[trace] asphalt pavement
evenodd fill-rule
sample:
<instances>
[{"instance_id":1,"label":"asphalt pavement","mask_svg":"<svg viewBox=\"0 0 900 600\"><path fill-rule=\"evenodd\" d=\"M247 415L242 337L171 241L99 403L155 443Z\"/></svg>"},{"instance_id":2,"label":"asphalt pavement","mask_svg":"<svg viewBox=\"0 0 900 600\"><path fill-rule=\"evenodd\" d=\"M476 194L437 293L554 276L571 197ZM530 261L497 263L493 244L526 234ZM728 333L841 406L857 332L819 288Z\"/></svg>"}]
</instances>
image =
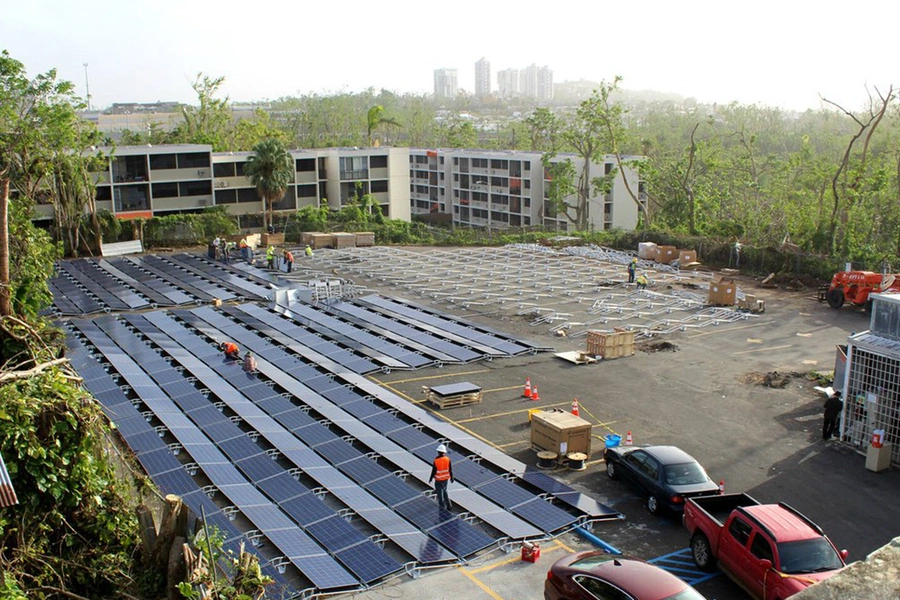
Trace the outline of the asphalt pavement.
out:
<instances>
[{"instance_id":1,"label":"asphalt pavement","mask_svg":"<svg viewBox=\"0 0 900 600\"><path fill-rule=\"evenodd\" d=\"M594 423L594 448L585 471L557 470L552 474L623 513L625 520L595 525L594 534L627 554L652 561L692 582L708 599L739 600L748 597L722 574L706 575L694 569L687 551L688 538L678 518L653 517L630 487L606 478L600 437L607 433L633 434L635 444L676 444L702 463L715 481L724 480L727 492L746 492L761 502L787 502L821 525L839 548L850 550L850 560L860 559L900 534L900 475L896 469L880 473L868 472L861 450L836 441L821 441L823 397L802 374L833 369L836 345L844 342L850 333L868 329L868 318L860 311L847 308L837 311L815 301L815 292L793 292L751 289L745 281L742 288L766 300L768 310L745 320L671 334L663 338L675 347L673 351L638 352L632 357L577 366L546 353L480 363L378 375L371 379L413 402L422 402L422 387L468 381L483 387L483 403L435 412L528 464L537 464L530 442L529 408L568 408L577 396L582 416ZM543 582L551 562L569 552L594 548L573 532L545 542L537 563L523 562L517 552L507 554L497 551L479 556L466 565L396 578L377 588L343 597L374 599L392 598L492 600L536 600L542 598ZM549 343L559 351L583 349L585 340L555 337L544 327L485 311L460 311L444 306L440 309L515 334ZM782 389L761 385L764 374L795 374ZM520 397L526 376L539 386L541 400L536 403ZM387 289L381 289L423 304L423 299Z\"/></svg>"}]
</instances>

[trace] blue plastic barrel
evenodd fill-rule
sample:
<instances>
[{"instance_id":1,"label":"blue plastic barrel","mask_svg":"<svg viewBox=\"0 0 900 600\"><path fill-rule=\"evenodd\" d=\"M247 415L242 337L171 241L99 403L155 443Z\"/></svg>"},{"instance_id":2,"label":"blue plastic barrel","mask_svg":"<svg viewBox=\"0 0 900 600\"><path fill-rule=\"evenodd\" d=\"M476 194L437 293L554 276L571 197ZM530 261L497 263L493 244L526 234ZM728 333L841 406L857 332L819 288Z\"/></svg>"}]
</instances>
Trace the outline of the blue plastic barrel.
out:
<instances>
[{"instance_id":1,"label":"blue plastic barrel","mask_svg":"<svg viewBox=\"0 0 900 600\"><path fill-rule=\"evenodd\" d=\"M618 447L622 439L620 435L611 434L607 434L605 437L605 444L607 448Z\"/></svg>"}]
</instances>

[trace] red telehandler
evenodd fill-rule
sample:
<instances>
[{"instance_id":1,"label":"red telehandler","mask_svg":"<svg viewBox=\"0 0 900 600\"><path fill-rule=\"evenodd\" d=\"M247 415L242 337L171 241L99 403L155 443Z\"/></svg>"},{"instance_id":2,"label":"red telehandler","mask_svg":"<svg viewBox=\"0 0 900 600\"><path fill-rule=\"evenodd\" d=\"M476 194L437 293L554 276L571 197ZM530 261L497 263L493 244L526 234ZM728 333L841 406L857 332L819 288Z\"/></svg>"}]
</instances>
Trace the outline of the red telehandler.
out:
<instances>
[{"instance_id":1,"label":"red telehandler","mask_svg":"<svg viewBox=\"0 0 900 600\"><path fill-rule=\"evenodd\" d=\"M900 280L895 274L885 274L867 271L841 271L834 275L830 285L819 287L818 301L827 301L830 307L838 309L848 302L856 306L864 306L868 312L871 308L870 294L884 292L900 292Z\"/></svg>"}]
</instances>

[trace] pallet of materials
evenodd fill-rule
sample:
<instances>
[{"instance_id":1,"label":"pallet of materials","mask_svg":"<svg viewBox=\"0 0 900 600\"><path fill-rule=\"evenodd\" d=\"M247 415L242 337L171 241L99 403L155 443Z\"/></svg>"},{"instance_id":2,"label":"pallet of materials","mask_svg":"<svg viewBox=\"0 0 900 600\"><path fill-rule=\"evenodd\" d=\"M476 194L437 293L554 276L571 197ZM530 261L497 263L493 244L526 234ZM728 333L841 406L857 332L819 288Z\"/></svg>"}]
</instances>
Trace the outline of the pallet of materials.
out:
<instances>
[{"instance_id":1,"label":"pallet of materials","mask_svg":"<svg viewBox=\"0 0 900 600\"><path fill-rule=\"evenodd\" d=\"M372 232L358 232L355 234L356 238L356 246L359 247L370 246L374 246L375 242L375 234Z\"/></svg>"},{"instance_id":2,"label":"pallet of materials","mask_svg":"<svg viewBox=\"0 0 900 600\"><path fill-rule=\"evenodd\" d=\"M320 233L316 232L309 234L309 241L307 243L314 249L318 249L328 247L332 247L333 243L333 235L328 233Z\"/></svg>"},{"instance_id":3,"label":"pallet of materials","mask_svg":"<svg viewBox=\"0 0 900 600\"><path fill-rule=\"evenodd\" d=\"M482 388L474 384L467 382L432 387L424 386L422 388L425 399L441 409L463 406L482 402Z\"/></svg>"},{"instance_id":4,"label":"pallet of materials","mask_svg":"<svg viewBox=\"0 0 900 600\"><path fill-rule=\"evenodd\" d=\"M586 364L591 364L597 362L596 358L588 352L578 350L580 351L572 351L556 353L555 356L562 359L577 365Z\"/></svg>"},{"instance_id":5,"label":"pallet of materials","mask_svg":"<svg viewBox=\"0 0 900 600\"><path fill-rule=\"evenodd\" d=\"M344 232L337 232L332 234L333 242L333 247L336 249L351 248L356 247L356 234Z\"/></svg>"},{"instance_id":6,"label":"pallet of materials","mask_svg":"<svg viewBox=\"0 0 900 600\"><path fill-rule=\"evenodd\" d=\"M634 331L629 331L622 328L616 328L613 332L589 331L587 338L587 354L598 356L606 360L635 355Z\"/></svg>"}]
</instances>

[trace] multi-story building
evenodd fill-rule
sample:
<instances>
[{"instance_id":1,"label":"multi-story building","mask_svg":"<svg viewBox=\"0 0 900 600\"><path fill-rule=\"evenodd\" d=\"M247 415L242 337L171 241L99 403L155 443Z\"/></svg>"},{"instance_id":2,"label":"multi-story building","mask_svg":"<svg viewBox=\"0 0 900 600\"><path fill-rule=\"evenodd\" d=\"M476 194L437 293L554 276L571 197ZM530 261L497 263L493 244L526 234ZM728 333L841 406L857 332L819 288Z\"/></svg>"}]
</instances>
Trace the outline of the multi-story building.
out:
<instances>
[{"instance_id":1,"label":"multi-story building","mask_svg":"<svg viewBox=\"0 0 900 600\"><path fill-rule=\"evenodd\" d=\"M503 98L511 98L519 96L521 92L520 83L520 73L518 69L506 69L497 72L498 92L499 96Z\"/></svg>"},{"instance_id":2,"label":"multi-story building","mask_svg":"<svg viewBox=\"0 0 900 600\"><path fill-rule=\"evenodd\" d=\"M124 146L100 149L105 154L110 155L107 168L95 174L97 208L109 210L121 218L145 218L176 213L198 212L210 206L227 205L229 213L238 217L242 228L260 227L263 205L256 190L244 173L244 166L252 152L214 153L209 145L186 145ZM337 148L290 151L294 161L294 177L285 194L273 207L275 211L293 212L306 206L319 206L325 201L331 209L338 210L355 196L372 194L387 217L404 220L410 219L408 152L406 148L379 147L375 148ZM45 205L37 208L45 218L52 218L50 207Z\"/></svg>"},{"instance_id":3,"label":"multi-story building","mask_svg":"<svg viewBox=\"0 0 900 600\"><path fill-rule=\"evenodd\" d=\"M522 84L523 95L542 101L549 101L553 99L553 72L548 66L538 67L533 64L522 71Z\"/></svg>"},{"instance_id":4,"label":"multi-story building","mask_svg":"<svg viewBox=\"0 0 900 600\"><path fill-rule=\"evenodd\" d=\"M456 225L496 228L539 226L570 232L575 226L564 215L552 214L546 201L549 195L550 182L543 166L541 153L534 152L442 149L438 150L410 149L410 198L412 214L449 213ZM638 207L627 192L623 178L627 178L632 191L644 202L643 188L636 171L626 166L616 177L610 193L590 198L587 206L589 227L593 229L634 229L638 222ZM593 179L611 173L615 168L615 157L610 155L603 162L589 164L589 177ZM584 161L575 155L559 154L553 161L572 160L579 174Z\"/></svg>"},{"instance_id":5,"label":"multi-story building","mask_svg":"<svg viewBox=\"0 0 900 600\"><path fill-rule=\"evenodd\" d=\"M434 95L436 99L455 99L458 93L458 75L456 69L449 69L443 68L434 70Z\"/></svg>"},{"instance_id":6,"label":"multi-story building","mask_svg":"<svg viewBox=\"0 0 900 600\"><path fill-rule=\"evenodd\" d=\"M485 58L483 57L475 63L475 95L480 98L483 98L491 94L491 85L490 62Z\"/></svg>"}]
</instances>

